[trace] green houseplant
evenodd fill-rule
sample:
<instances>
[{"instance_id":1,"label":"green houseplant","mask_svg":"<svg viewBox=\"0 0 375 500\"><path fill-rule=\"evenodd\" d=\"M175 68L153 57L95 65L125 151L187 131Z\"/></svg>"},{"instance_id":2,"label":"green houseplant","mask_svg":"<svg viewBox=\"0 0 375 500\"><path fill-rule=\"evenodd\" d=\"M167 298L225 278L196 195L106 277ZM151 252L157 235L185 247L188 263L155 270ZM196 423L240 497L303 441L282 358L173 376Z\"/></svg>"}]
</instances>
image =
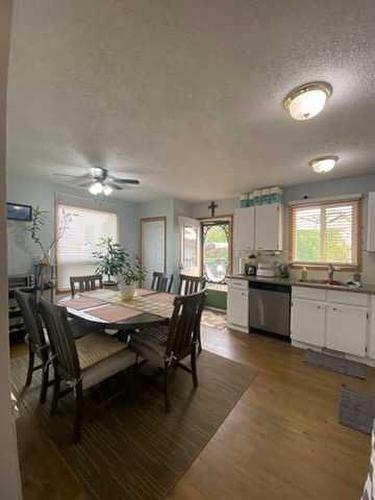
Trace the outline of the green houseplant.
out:
<instances>
[{"instance_id":1,"label":"green houseplant","mask_svg":"<svg viewBox=\"0 0 375 500\"><path fill-rule=\"evenodd\" d=\"M139 258L131 255L128 251L124 250L124 261L118 276L118 282L120 291L123 298L126 299L132 298L134 295L137 283L144 281L147 275L147 271L142 265Z\"/></svg>"},{"instance_id":2,"label":"green houseplant","mask_svg":"<svg viewBox=\"0 0 375 500\"><path fill-rule=\"evenodd\" d=\"M97 244L98 249L93 252L93 256L99 261L95 272L103 275L107 277L106 284L115 286L116 282L114 278L120 274L125 262L126 251L121 246L121 245L115 242L112 237L102 237Z\"/></svg>"}]
</instances>

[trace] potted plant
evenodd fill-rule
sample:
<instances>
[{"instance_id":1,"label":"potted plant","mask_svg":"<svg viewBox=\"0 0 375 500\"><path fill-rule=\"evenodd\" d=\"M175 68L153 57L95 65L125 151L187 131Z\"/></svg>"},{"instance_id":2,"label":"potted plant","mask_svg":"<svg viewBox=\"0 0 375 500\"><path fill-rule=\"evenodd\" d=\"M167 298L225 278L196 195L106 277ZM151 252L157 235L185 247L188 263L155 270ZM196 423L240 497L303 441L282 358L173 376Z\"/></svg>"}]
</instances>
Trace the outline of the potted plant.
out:
<instances>
[{"instance_id":1,"label":"potted plant","mask_svg":"<svg viewBox=\"0 0 375 500\"><path fill-rule=\"evenodd\" d=\"M147 275L147 271L142 265L138 257L132 257L128 251L124 250L124 261L120 272L118 276L118 283L122 298L125 299L131 299L134 295L137 284L144 281Z\"/></svg>"},{"instance_id":2,"label":"potted plant","mask_svg":"<svg viewBox=\"0 0 375 500\"><path fill-rule=\"evenodd\" d=\"M102 237L97 244L98 250L93 252L93 256L99 261L95 272L103 275L107 277L106 285L116 285L117 283L115 277L119 275L123 267L125 260L125 251L120 244L114 242L113 237Z\"/></svg>"},{"instance_id":3,"label":"potted plant","mask_svg":"<svg viewBox=\"0 0 375 500\"><path fill-rule=\"evenodd\" d=\"M44 286L51 281L53 273L53 266L55 263L55 253L57 244L68 228L73 219L77 214L63 211L63 216L60 222L54 237L49 245L47 245L42 241L41 236L48 219L49 211L36 206L36 207L32 209L32 219L25 229L30 235L34 243L40 248L41 254L39 261L36 267L36 282L38 286Z\"/></svg>"}]
</instances>

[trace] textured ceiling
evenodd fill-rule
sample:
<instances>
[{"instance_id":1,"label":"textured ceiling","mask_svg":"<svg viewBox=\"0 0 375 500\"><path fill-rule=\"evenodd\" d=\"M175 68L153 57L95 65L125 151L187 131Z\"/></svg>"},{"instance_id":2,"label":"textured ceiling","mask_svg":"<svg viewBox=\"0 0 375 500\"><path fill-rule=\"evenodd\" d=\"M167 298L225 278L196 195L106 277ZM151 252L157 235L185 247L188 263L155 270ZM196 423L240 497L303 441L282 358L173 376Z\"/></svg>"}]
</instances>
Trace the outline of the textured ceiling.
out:
<instances>
[{"instance_id":1,"label":"textured ceiling","mask_svg":"<svg viewBox=\"0 0 375 500\"><path fill-rule=\"evenodd\" d=\"M135 200L172 196L192 201L233 196L252 188L277 184L286 185L322 180L307 164L310 157L336 153L341 159L336 169L324 178L346 177L375 171L375 0L15 0L9 81L8 148L8 167L10 172L36 176L55 181L53 172L84 174L89 166L102 165L117 173L141 179L141 187L125 189L120 196ZM323 113L310 122L293 122L281 106L284 97L293 87L311 80L326 80L333 85L333 95Z\"/></svg>"}]
</instances>

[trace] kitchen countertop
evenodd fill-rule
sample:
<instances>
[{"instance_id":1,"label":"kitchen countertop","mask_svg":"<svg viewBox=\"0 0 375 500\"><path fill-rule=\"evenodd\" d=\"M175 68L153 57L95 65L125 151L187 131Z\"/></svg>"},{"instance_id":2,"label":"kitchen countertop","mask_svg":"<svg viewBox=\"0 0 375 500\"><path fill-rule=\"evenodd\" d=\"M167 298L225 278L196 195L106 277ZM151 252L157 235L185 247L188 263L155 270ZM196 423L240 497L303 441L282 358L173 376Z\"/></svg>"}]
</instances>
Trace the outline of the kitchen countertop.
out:
<instances>
[{"instance_id":1,"label":"kitchen countertop","mask_svg":"<svg viewBox=\"0 0 375 500\"><path fill-rule=\"evenodd\" d=\"M364 284L360 287L354 287L342 285L330 285L322 283L303 282L295 279L287 278L276 277L272 278L268 278L252 276L240 275L231 275L227 277L230 279L240 279L245 280L251 282L261 282L279 285L295 286L299 286L312 288L316 288L328 290L346 291L350 292L370 294L375 294L375 284Z\"/></svg>"}]
</instances>

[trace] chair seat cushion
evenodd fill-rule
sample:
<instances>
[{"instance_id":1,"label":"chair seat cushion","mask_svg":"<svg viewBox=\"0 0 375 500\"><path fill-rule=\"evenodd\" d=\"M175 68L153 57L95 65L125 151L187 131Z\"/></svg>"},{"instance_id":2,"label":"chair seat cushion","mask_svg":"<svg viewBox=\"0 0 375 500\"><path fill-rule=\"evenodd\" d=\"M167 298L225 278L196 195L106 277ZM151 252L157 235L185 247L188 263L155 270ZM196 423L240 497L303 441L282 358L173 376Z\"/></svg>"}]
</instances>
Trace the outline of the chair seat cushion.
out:
<instances>
[{"instance_id":1,"label":"chair seat cushion","mask_svg":"<svg viewBox=\"0 0 375 500\"><path fill-rule=\"evenodd\" d=\"M124 345L123 349L119 352L87 368L81 372L83 387L84 390L96 385L108 378L122 371L123 371L136 364L136 354L133 352Z\"/></svg>"},{"instance_id":2,"label":"chair seat cushion","mask_svg":"<svg viewBox=\"0 0 375 500\"><path fill-rule=\"evenodd\" d=\"M152 327L143 329L138 333L132 335L131 347L134 351L143 358L148 360L158 365L163 365L167 342L169 329L168 326L162 326L158 327Z\"/></svg>"},{"instance_id":3,"label":"chair seat cushion","mask_svg":"<svg viewBox=\"0 0 375 500\"><path fill-rule=\"evenodd\" d=\"M109 336L104 333L100 333L94 332L79 338L76 342L77 353L81 369L81 371L85 370L102 361L126 349L126 345L116 338Z\"/></svg>"}]
</instances>

